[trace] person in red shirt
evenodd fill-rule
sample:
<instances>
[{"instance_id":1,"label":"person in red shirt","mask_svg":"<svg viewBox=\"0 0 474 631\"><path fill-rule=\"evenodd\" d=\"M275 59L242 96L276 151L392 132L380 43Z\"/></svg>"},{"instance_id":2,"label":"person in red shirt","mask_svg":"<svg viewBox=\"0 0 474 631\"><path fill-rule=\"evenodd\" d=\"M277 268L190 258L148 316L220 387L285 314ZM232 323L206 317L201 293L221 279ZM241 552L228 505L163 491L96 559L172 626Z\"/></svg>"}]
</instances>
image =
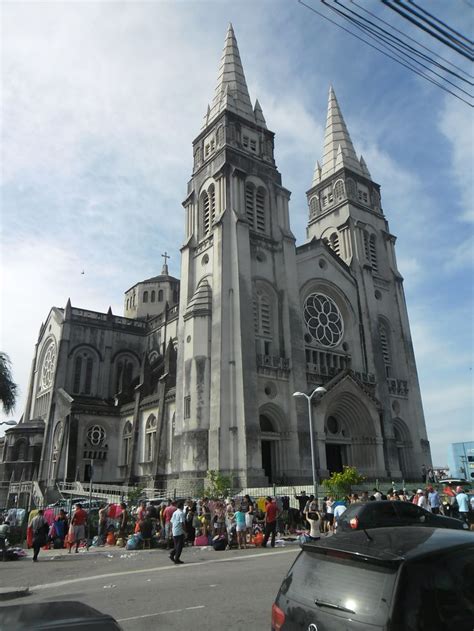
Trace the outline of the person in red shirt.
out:
<instances>
[{"instance_id":1,"label":"person in red shirt","mask_svg":"<svg viewBox=\"0 0 474 631\"><path fill-rule=\"evenodd\" d=\"M76 547L75 553L79 553L78 552L79 545L81 541L86 539L85 528L86 523L88 515L86 511L82 509L82 504L76 504L76 508L71 520L71 525L73 530L73 534L74 540L71 544L75 543ZM69 548L69 553L71 552L72 544Z\"/></svg>"},{"instance_id":2,"label":"person in red shirt","mask_svg":"<svg viewBox=\"0 0 474 631\"><path fill-rule=\"evenodd\" d=\"M164 509L163 513L163 517L165 533L165 538L168 543L169 548L170 547L172 535L171 526L171 518L173 514L177 509L176 502L168 500L168 506Z\"/></svg>"},{"instance_id":3,"label":"person in red shirt","mask_svg":"<svg viewBox=\"0 0 474 631\"><path fill-rule=\"evenodd\" d=\"M264 540L262 546L266 547L268 540L271 535L271 547L275 547L275 540L276 528L278 513L277 502L270 497L267 497L265 504L265 533Z\"/></svg>"}]
</instances>

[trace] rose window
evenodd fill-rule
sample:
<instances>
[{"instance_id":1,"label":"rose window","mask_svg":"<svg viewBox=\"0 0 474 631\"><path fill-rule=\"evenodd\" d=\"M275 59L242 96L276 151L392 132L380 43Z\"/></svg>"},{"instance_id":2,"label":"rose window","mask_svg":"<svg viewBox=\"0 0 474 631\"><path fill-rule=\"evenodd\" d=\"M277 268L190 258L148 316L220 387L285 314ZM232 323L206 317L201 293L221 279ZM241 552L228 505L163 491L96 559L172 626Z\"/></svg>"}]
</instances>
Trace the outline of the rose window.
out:
<instances>
[{"instance_id":1,"label":"rose window","mask_svg":"<svg viewBox=\"0 0 474 631\"><path fill-rule=\"evenodd\" d=\"M318 293L314 293L307 297L304 304L304 317L307 329L313 340L326 347L333 347L339 344L343 336L344 328L342 316L338 307L334 301L326 295Z\"/></svg>"},{"instance_id":2,"label":"rose window","mask_svg":"<svg viewBox=\"0 0 474 631\"><path fill-rule=\"evenodd\" d=\"M100 446L104 442L106 435L104 428L98 425L94 425L88 429L87 434L88 439L91 444L96 447Z\"/></svg>"},{"instance_id":3,"label":"rose window","mask_svg":"<svg viewBox=\"0 0 474 631\"><path fill-rule=\"evenodd\" d=\"M44 357L41 376L41 388L44 390L48 388L52 385L55 367L56 355L56 349L54 344L50 344L48 348Z\"/></svg>"}]
</instances>

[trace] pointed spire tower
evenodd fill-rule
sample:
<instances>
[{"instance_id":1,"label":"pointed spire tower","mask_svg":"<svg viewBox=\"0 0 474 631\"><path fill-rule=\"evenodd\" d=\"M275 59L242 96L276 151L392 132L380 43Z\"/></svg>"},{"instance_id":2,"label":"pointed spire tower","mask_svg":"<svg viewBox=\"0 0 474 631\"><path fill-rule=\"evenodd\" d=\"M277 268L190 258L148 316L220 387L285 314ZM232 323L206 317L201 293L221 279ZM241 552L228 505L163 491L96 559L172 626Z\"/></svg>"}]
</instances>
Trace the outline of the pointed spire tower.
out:
<instances>
[{"instance_id":1,"label":"pointed spire tower","mask_svg":"<svg viewBox=\"0 0 474 631\"><path fill-rule=\"evenodd\" d=\"M262 447L260 438L259 411L266 401L264 386L268 378L258 358L266 356L285 357L284 364L303 365L304 352L296 342L302 334L299 320L282 316L278 324L272 321L272 330L281 330L274 342L263 334L266 324L255 325L256 308L263 322L268 304L273 304L273 296L281 296L286 305L299 303L298 290L292 270L296 269L296 255L290 225L288 204L290 193L283 185L273 157L274 133L269 130L259 101L250 99L234 31L231 24L227 31L214 96L205 117L205 125L193 142L194 169L183 204L186 210L185 241L181 250L181 287L177 338L186 342L179 348L177 358L175 443L181 470L194 479L204 476L207 470L217 470L241 480L243 486L263 486L269 481L262 463ZM285 471L300 469L296 407L292 400L285 416L285 426L292 440L292 456L285 463ZM296 389L293 375L283 374L277 388L283 399ZM268 299L260 291L260 281L273 292ZM267 260L273 263L267 267L262 263Z\"/></svg>"},{"instance_id":2,"label":"pointed spire tower","mask_svg":"<svg viewBox=\"0 0 474 631\"><path fill-rule=\"evenodd\" d=\"M373 182L369 171L363 157L358 158L332 85L329 90L327 114L322 161L316 163L311 187L307 194L309 210L309 219L307 231L308 238L316 237L339 244L337 232L332 240L326 235L338 225L342 225L341 219L347 210L347 214L364 222L366 210L381 212L379 186ZM338 244L336 253L347 262L351 260L352 253L351 247L340 248Z\"/></svg>"},{"instance_id":3,"label":"pointed spire tower","mask_svg":"<svg viewBox=\"0 0 474 631\"><path fill-rule=\"evenodd\" d=\"M252 106L241 61L238 47L232 24L229 24L224 47L219 67L217 83L213 100L206 117L206 125L209 125L223 110L229 110L250 121L255 123L256 115Z\"/></svg>"},{"instance_id":4,"label":"pointed spire tower","mask_svg":"<svg viewBox=\"0 0 474 631\"><path fill-rule=\"evenodd\" d=\"M332 175L340 168L345 167L361 175L363 174L360 163L358 159L334 91L331 85L329 92L327 116L321 173L320 180Z\"/></svg>"}]
</instances>

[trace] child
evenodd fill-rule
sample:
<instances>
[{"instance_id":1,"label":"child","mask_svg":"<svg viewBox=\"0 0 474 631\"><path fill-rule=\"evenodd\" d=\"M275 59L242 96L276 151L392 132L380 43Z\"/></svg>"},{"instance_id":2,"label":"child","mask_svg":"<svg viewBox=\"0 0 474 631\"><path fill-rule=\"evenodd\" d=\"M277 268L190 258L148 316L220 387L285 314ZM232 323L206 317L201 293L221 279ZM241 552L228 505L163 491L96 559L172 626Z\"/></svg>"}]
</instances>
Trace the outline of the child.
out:
<instances>
[{"instance_id":1,"label":"child","mask_svg":"<svg viewBox=\"0 0 474 631\"><path fill-rule=\"evenodd\" d=\"M236 524L237 538L238 545L239 549L246 548L246 523L245 514L240 507L234 514L234 519Z\"/></svg>"}]
</instances>

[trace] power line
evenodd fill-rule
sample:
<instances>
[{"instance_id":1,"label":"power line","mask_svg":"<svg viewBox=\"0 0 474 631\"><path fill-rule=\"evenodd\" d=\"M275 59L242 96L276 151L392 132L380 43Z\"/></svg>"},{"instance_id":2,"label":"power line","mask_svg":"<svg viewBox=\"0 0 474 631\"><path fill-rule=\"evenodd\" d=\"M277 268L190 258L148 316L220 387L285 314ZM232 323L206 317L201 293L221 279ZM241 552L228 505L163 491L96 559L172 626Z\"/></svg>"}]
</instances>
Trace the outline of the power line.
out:
<instances>
[{"instance_id":1,"label":"power line","mask_svg":"<svg viewBox=\"0 0 474 631\"><path fill-rule=\"evenodd\" d=\"M463 39L472 46L474 43L473 41L467 38L456 30L454 29L444 22L440 20L435 16L418 5L412 0L408 0L413 6L417 7L417 9L451 31L453 33Z\"/></svg>"},{"instance_id":2,"label":"power line","mask_svg":"<svg viewBox=\"0 0 474 631\"><path fill-rule=\"evenodd\" d=\"M421 23L404 12L402 9L408 9L405 5L401 5L395 6L390 4L390 0L381 0L382 3L392 10L398 13L407 20L433 37L437 39L449 47L456 51L456 52L472 61L474 60L473 55L461 49L450 41L451 37L447 39L437 34Z\"/></svg>"},{"instance_id":3,"label":"power line","mask_svg":"<svg viewBox=\"0 0 474 631\"><path fill-rule=\"evenodd\" d=\"M362 16L362 22L352 17L343 11L331 5L325 0L320 1L329 8L344 18L361 30L366 32L368 36L377 41L386 48L392 49L405 57L411 62L417 64L429 72L433 74L466 95L472 98L471 94L456 84L417 59L413 58L413 53L419 56L426 61L446 71L453 73L451 71L426 55L417 50L412 46L403 42L397 37L370 21L366 21ZM361 18L359 14L344 6L340 0L333 0L339 5L354 15ZM473 86L473 84L454 73L459 78L463 81ZM377 30L372 29L368 24L373 25Z\"/></svg>"},{"instance_id":4,"label":"power line","mask_svg":"<svg viewBox=\"0 0 474 631\"><path fill-rule=\"evenodd\" d=\"M343 26L306 3L302 0L296 0L303 6L332 24L336 26L379 52L418 75L422 77L431 83L439 87L443 90L471 107L473 106L470 103L460 96L448 88L441 84L418 69L390 54L361 37L357 34Z\"/></svg>"},{"instance_id":5,"label":"power line","mask_svg":"<svg viewBox=\"0 0 474 631\"><path fill-rule=\"evenodd\" d=\"M370 11L363 6L359 4L354 0L349 1L361 10L369 15L378 21L389 27L389 28L403 36L405 38L413 42L418 46L436 57L465 75L471 78L473 76L460 67L444 57L440 55L417 40L394 26L385 20L381 18L374 13ZM470 81L469 82L470 85L474 85Z\"/></svg>"}]
</instances>

